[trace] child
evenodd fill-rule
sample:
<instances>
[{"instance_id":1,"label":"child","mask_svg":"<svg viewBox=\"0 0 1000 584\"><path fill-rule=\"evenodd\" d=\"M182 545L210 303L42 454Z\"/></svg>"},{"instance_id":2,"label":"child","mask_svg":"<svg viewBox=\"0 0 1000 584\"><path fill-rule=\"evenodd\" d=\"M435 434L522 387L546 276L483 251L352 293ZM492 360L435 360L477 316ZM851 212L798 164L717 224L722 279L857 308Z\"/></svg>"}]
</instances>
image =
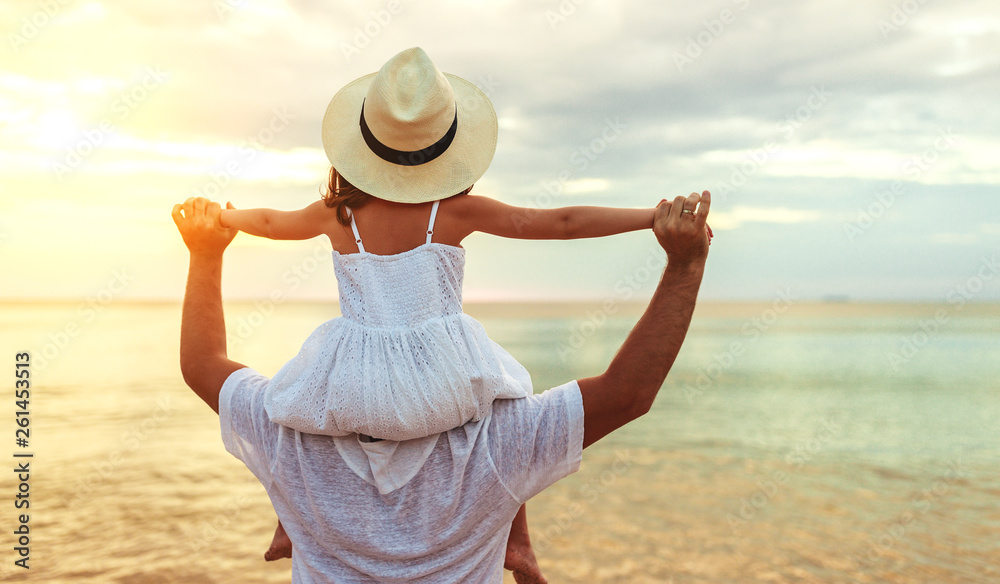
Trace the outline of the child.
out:
<instances>
[{"instance_id":1,"label":"child","mask_svg":"<svg viewBox=\"0 0 1000 584\"><path fill-rule=\"evenodd\" d=\"M480 324L462 312L461 297L465 251L460 245L465 236L477 231L518 239L565 239L599 237L652 227L654 209L616 209L584 206L542 210L513 207L486 197L469 195L473 183L483 175L495 150L497 127L495 113L487 97L469 82L440 72L419 47L397 54L376 73L351 82L332 99L323 122L323 143L331 163L327 195L302 210L286 212L264 209L236 210L230 203L221 215L222 225L271 239L298 240L324 235L331 241L343 316L324 323L308 338L301 351L272 378L264 400L271 420L302 432L340 436L356 435L361 442L436 440L436 435L487 415L495 399L517 399L533 394L529 372L488 337ZM523 505L512 526L505 565L519 582L544 581L531 548ZM393 491L411 478L431 450L427 447L422 458L408 468L386 468L384 476L374 478L381 493ZM291 547L280 524L266 558L290 557Z\"/></svg>"}]
</instances>

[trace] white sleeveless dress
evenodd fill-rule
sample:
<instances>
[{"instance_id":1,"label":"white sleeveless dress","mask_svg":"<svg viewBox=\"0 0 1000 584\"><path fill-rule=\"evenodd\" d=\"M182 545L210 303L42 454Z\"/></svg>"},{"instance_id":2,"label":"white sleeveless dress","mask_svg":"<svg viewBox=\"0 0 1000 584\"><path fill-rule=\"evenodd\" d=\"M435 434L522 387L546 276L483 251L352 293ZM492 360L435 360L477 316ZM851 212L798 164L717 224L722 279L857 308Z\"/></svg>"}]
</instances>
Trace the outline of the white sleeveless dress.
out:
<instances>
[{"instance_id":1,"label":"white sleeveless dress","mask_svg":"<svg viewBox=\"0 0 1000 584\"><path fill-rule=\"evenodd\" d=\"M339 436L355 433L396 442L434 435L484 417L495 399L520 398L533 394L529 372L505 350L490 339L481 324L461 311L465 249L431 241L439 201L434 201L424 245L394 255L377 255L365 251L352 213L351 224L360 252L352 254L333 253L342 316L322 324L307 338L299 353L270 380L264 405L271 420L301 432Z\"/></svg>"}]
</instances>

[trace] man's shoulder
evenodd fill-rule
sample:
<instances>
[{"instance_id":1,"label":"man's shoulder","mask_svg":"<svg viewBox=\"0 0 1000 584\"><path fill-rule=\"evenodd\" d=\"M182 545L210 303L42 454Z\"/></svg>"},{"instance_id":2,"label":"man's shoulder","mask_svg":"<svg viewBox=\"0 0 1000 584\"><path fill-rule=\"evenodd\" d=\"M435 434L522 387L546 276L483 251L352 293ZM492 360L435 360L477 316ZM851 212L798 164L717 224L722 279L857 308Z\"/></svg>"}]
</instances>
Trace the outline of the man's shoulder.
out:
<instances>
[{"instance_id":1,"label":"man's shoulder","mask_svg":"<svg viewBox=\"0 0 1000 584\"><path fill-rule=\"evenodd\" d=\"M584 415L582 395L575 380L523 399L497 400L494 404L488 430L489 455L500 479L512 496L520 502L525 501L556 481L576 471L582 458Z\"/></svg>"},{"instance_id":2,"label":"man's shoulder","mask_svg":"<svg viewBox=\"0 0 1000 584\"><path fill-rule=\"evenodd\" d=\"M521 417L527 415L536 415L547 410L553 410L572 409L573 405L579 403L582 412L582 396L576 379L564 384L524 398L514 399L501 399L494 402L493 407L493 416L510 416Z\"/></svg>"},{"instance_id":3,"label":"man's shoulder","mask_svg":"<svg viewBox=\"0 0 1000 584\"><path fill-rule=\"evenodd\" d=\"M227 410L228 417L232 416L234 404L242 409L249 407L255 402L262 403L258 398L266 388L270 379L249 367L244 367L231 373L224 382L220 390L219 399L219 413L222 418L224 409Z\"/></svg>"},{"instance_id":4,"label":"man's shoulder","mask_svg":"<svg viewBox=\"0 0 1000 584\"><path fill-rule=\"evenodd\" d=\"M244 367L231 373L222 385L219 396L219 417L223 442L227 450L246 462L243 456L247 446L261 446L252 442L261 439L260 433L269 422L264 407L263 395L270 379L249 367Z\"/></svg>"}]
</instances>

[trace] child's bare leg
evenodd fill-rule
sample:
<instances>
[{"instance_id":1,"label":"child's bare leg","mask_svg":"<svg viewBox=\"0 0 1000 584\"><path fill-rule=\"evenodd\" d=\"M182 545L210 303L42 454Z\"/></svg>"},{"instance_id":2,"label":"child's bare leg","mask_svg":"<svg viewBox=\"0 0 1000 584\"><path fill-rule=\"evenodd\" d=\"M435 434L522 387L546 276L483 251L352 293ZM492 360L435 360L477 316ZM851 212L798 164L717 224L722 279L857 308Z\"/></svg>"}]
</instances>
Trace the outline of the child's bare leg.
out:
<instances>
[{"instance_id":1,"label":"child's bare leg","mask_svg":"<svg viewBox=\"0 0 1000 584\"><path fill-rule=\"evenodd\" d=\"M507 545L504 568L513 572L515 580L518 584L546 584L547 580L543 577L530 542L528 531L526 515L526 506L522 505L518 511L512 523Z\"/></svg>"},{"instance_id":2,"label":"child's bare leg","mask_svg":"<svg viewBox=\"0 0 1000 584\"><path fill-rule=\"evenodd\" d=\"M283 558L292 558L292 544L279 520L276 530L269 548L264 556L266 561L274 561Z\"/></svg>"}]
</instances>

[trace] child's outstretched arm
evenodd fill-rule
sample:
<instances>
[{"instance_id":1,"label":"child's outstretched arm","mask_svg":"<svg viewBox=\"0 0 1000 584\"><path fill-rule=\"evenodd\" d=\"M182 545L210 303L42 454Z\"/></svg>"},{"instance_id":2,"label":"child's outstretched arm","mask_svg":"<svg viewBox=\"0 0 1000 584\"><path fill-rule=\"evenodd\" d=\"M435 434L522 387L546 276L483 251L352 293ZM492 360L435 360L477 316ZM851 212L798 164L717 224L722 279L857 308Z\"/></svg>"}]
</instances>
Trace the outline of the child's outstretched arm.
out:
<instances>
[{"instance_id":1,"label":"child's outstretched arm","mask_svg":"<svg viewBox=\"0 0 1000 584\"><path fill-rule=\"evenodd\" d=\"M324 221L331 216L330 210L326 207L323 201L316 201L303 209L295 211L281 211L263 208L253 209L235 209L231 203L227 203L227 208L221 211L220 222L225 227L234 228L252 235L278 240L299 240L312 238L322 234Z\"/></svg>"},{"instance_id":2,"label":"child's outstretched arm","mask_svg":"<svg viewBox=\"0 0 1000 584\"><path fill-rule=\"evenodd\" d=\"M544 209L511 206L488 197L464 195L459 211L469 232L479 231L503 237L522 239L572 239L602 237L626 232L652 228L655 208L641 209L617 208L590 206L578 206Z\"/></svg>"}]
</instances>

